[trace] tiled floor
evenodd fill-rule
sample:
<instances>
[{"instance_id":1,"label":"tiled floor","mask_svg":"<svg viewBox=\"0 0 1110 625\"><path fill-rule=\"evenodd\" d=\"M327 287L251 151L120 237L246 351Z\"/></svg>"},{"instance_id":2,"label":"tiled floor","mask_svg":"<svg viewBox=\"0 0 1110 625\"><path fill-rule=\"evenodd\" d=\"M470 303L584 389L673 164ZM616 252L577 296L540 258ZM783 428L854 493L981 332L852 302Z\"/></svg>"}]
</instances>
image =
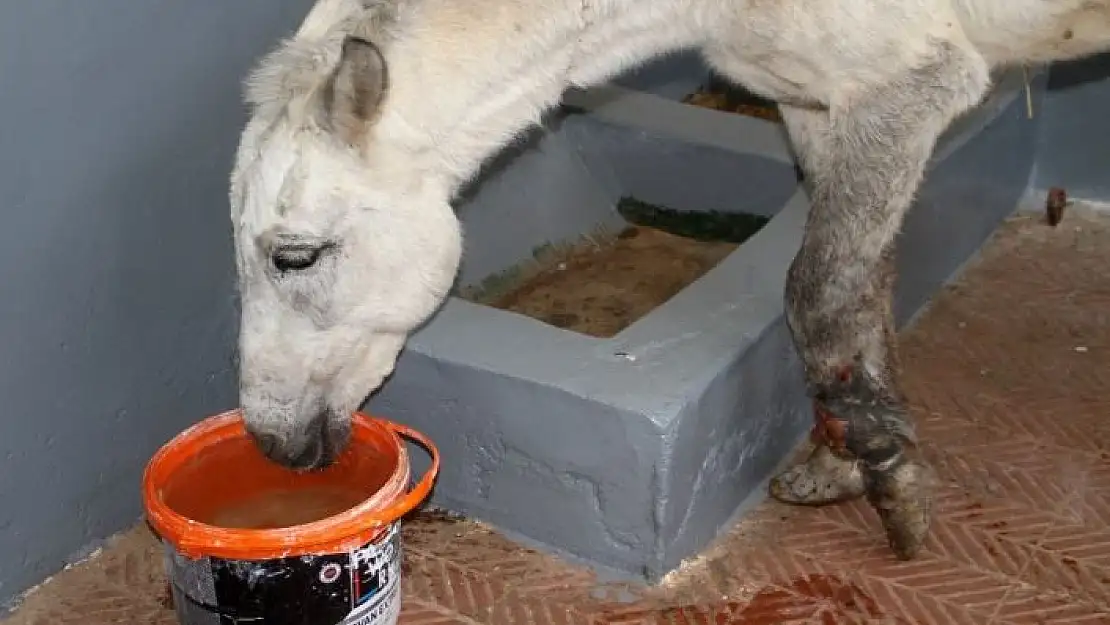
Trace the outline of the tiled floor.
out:
<instances>
[{"instance_id":1,"label":"tiled floor","mask_svg":"<svg viewBox=\"0 0 1110 625\"><path fill-rule=\"evenodd\" d=\"M478 524L425 517L407 524L404 625L563 623L568 625L862 623L963 625L1076 624L1110 623L1110 328L1110 218L1094 219L1072 210L1056 229L1031 216L1007 223L960 283L946 290L918 325L903 336L907 389L914 402L925 447L944 478L938 514L926 551L914 562L896 563L882 542L873 513L862 502L821 509L795 509L768 503L657 589L597 581L589 572L515 545ZM135 623L173 623L173 615L161 605L164 584L152 541L142 528L117 539L99 558L63 573L33 595L7 625Z\"/></svg>"}]
</instances>

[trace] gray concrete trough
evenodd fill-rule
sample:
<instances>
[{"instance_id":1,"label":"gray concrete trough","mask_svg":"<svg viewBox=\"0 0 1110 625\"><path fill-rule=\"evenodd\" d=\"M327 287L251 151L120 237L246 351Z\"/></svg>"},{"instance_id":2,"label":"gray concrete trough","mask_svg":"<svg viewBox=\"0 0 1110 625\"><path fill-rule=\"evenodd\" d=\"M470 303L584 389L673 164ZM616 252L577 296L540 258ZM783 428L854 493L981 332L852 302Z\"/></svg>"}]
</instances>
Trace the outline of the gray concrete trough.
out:
<instances>
[{"instance_id":1,"label":"gray concrete trough","mask_svg":"<svg viewBox=\"0 0 1110 625\"><path fill-rule=\"evenodd\" d=\"M411 339L392 378L367 405L369 411L420 428L438 443L445 462L433 500L439 506L488 522L514 536L602 568L654 581L706 546L720 529L764 497L766 480L807 432L812 419L799 365L783 320L782 295L786 270L798 246L809 205L782 128L771 122L679 103L706 75L700 65L668 59L608 86L568 94L564 105L544 127L501 155L458 206L468 237L460 284L471 284L524 260L541 244L571 240L599 225L622 223L614 205L622 195L683 210L740 210L774 217L765 227L704 276L611 339L600 339L557 328L527 317L452 297L431 321ZM1029 180L1035 126L1027 120L1020 73L1006 75L990 99L948 131L901 237L896 312L902 324L969 258L1016 205Z\"/></svg>"}]
</instances>

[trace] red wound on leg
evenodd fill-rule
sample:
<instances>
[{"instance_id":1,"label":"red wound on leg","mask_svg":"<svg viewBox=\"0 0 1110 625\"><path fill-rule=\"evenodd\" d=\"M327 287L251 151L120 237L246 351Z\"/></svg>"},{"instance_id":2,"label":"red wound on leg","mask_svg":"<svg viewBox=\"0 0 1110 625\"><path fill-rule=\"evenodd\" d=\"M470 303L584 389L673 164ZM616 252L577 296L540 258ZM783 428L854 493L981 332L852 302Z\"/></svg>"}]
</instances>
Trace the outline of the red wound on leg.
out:
<instances>
[{"instance_id":1,"label":"red wound on leg","mask_svg":"<svg viewBox=\"0 0 1110 625\"><path fill-rule=\"evenodd\" d=\"M827 410L819 403L815 403L815 430L821 438L831 449L839 451L846 448L847 421L836 416Z\"/></svg>"},{"instance_id":2,"label":"red wound on leg","mask_svg":"<svg viewBox=\"0 0 1110 625\"><path fill-rule=\"evenodd\" d=\"M838 369L836 375L840 382L847 382L851 379L853 371L853 365L844 365Z\"/></svg>"}]
</instances>

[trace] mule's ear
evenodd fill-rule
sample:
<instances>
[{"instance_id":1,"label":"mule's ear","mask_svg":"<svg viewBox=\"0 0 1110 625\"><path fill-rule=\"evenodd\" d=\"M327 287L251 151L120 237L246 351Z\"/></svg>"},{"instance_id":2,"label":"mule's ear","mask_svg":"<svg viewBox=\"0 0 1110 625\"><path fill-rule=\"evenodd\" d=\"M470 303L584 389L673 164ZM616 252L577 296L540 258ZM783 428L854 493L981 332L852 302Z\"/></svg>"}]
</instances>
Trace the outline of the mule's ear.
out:
<instances>
[{"instance_id":1,"label":"mule's ear","mask_svg":"<svg viewBox=\"0 0 1110 625\"><path fill-rule=\"evenodd\" d=\"M387 70L385 60L377 46L367 40L352 36L344 38L339 63L322 91L322 124L349 144L357 144L374 117L387 88Z\"/></svg>"}]
</instances>

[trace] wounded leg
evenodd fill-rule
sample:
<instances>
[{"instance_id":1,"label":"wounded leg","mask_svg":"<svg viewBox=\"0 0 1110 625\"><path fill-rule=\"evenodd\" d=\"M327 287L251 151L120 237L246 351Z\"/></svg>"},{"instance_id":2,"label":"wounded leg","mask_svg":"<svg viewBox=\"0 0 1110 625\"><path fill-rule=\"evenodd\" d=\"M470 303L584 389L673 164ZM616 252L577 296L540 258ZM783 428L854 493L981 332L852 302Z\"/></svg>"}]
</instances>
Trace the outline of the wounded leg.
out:
<instances>
[{"instance_id":1,"label":"wounded leg","mask_svg":"<svg viewBox=\"0 0 1110 625\"><path fill-rule=\"evenodd\" d=\"M898 372L891 304L894 240L939 135L955 117L979 102L989 85L989 71L980 57L952 43L937 41L921 64L882 84L856 88L831 106L823 125L815 112L804 123L790 122L791 111L785 111L789 127L806 133L800 157L812 186L813 203L802 245L789 271L786 292L787 321L806 370L807 381L815 401L819 433L824 442L803 466L790 468L775 479L770 490L777 498L796 503L830 503L864 491L881 518L891 547L900 558L911 558L919 549L929 528L932 496L930 469L917 457L913 432L897 382Z\"/></svg>"},{"instance_id":2,"label":"wounded leg","mask_svg":"<svg viewBox=\"0 0 1110 625\"><path fill-rule=\"evenodd\" d=\"M862 471L854 458L841 450L839 454L827 444L830 429L838 424L823 421L815 410L815 423L812 437L814 448L806 460L788 468L770 480L770 494L779 501L799 505L825 505L855 499L865 494ZM803 108L780 104L779 108L788 131L797 160L809 180L813 180L815 173L823 171L821 154L829 140L830 124L829 111Z\"/></svg>"},{"instance_id":3,"label":"wounded leg","mask_svg":"<svg viewBox=\"0 0 1110 625\"><path fill-rule=\"evenodd\" d=\"M858 355L853 366L847 367L831 382L820 385L815 397L816 412L820 421L825 422L825 445L842 456L854 458L860 474L862 487L870 503L880 516L891 547L900 558L907 559L916 554L929 529L934 481L933 472L917 455L915 434L904 402L889 390L890 382L884 383L872 377Z\"/></svg>"}]
</instances>

